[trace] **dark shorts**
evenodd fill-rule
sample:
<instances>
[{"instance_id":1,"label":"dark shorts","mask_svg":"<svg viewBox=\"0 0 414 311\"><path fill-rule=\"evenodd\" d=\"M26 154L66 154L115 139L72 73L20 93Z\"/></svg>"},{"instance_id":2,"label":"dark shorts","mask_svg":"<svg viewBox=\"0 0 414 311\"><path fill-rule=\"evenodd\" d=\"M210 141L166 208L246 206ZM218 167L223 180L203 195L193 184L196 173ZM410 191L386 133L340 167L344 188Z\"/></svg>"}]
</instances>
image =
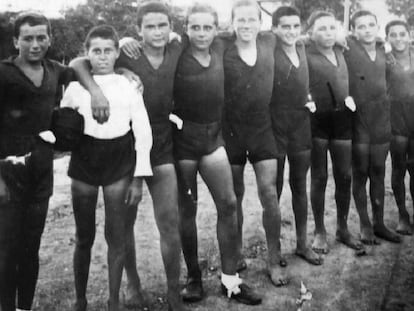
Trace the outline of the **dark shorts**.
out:
<instances>
[{"instance_id":1,"label":"dark shorts","mask_svg":"<svg viewBox=\"0 0 414 311\"><path fill-rule=\"evenodd\" d=\"M152 167L153 167L165 164L174 164L173 149L172 126L171 122L168 119L166 122L160 123L152 123L151 125L153 137L153 145L151 150L150 157Z\"/></svg>"},{"instance_id":2,"label":"dark shorts","mask_svg":"<svg viewBox=\"0 0 414 311\"><path fill-rule=\"evenodd\" d=\"M311 126L309 114L309 110L279 110L272 113L272 120L273 132L275 137L278 154L279 157L283 157L287 155L294 154L302 151L309 150L312 148Z\"/></svg>"},{"instance_id":3,"label":"dark shorts","mask_svg":"<svg viewBox=\"0 0 414 311\"><path fill-rule=\"evenodd\" d=\"M382 144L389 143L391 138L391 132L390 109L389 102L386 98L381 100L373 101L367 104L357 106L357 110L355 113L353 123L353 143L358 144Z\"/></svg>"},{"instance_id":4,"label":"dark shorts","mask_svg":"<svg viewBox=\"0 0 414 311\"><path fill-rule=\"evenodd\" d=\"M13 164L9 162L4 162L0 164L1 173L10 193L10 197L12 201L18 201L41 202L49 198L53 192L53 145L45 142L38 138L33 144L30 155L26 159L25 165L21 164Z\"/></svg>"},{"instance_id":5,"label":"dark shorts","mask_svg":"<svg viewBox=\"0 0 414 311\"><path fill-rule=\"evenodd\" d=\"M312 138L317 138L331 140L352 140L352 112L347 109L345 110L335 111L317 112L311 115L311 124Z\"/></svg>"},{"instance_id":6,"label":"dark shorts","mask_svg":"<svg viewBox=\"0 0 414 311\"><path fill-rule=\"evenodd\" d=\"M128 175L132 176L135 167L136 155L134 147L134 139L132 133L130 132L123 136L112 139L97 139L90 136L84 135L77 150L72 151L72 155L70 160L68 174L72 178L96 186L105 186L113 183Z\"/></svg>"},{"instance_id":7,"label":"dark shorts","mask_svg":"<svg viewBox=\"0 0 414 311\"><path fill-rule=\"evenodd\" d=\"M261 161L271 159L276 159L278 155L275 140L273 133L269 111L263 111L239 114L230 111L226 111L223 123L223 135L230 164L235 165L245 165L247 157L252 164Z\"/></svg>"},{"instance_id":8,"label":"dark shorts","mask_svg":"<svg viewBox=\"0 0 414 311\"><path fill-rule=\"evenodd\" d=\"M197 160L206 155L210 154L222 146L224 146L224 142L221 131L221 122L217 122L205 124L201 124L187 121L185 119L182 130L174 129L174 154L176 160Z\"/></svg>"},{"instance_id":9,"label":"dark shorts","mask_svg":"<svg viewBox=\"0 0 414 311\"><path fill-rule=\"evenodd\" d=\"M395 101L391 102L391 123L392 135L397 136L402 136L407 137L414 140L414 99L410 99Z\"/></svg>"}]
</instances>

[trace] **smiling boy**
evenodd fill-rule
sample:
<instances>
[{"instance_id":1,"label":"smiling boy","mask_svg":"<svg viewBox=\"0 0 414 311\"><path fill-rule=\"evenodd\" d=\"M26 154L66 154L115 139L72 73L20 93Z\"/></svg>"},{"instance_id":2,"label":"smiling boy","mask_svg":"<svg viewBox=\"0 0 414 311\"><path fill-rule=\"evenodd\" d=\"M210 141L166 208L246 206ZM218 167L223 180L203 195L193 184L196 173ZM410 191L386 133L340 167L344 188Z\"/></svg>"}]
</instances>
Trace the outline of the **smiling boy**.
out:
<instances>
[{"instance_id":1,"label":"smiling boy","mask_svg":"<svg viewBox=\"0 0 414 311\"><path fill-rule=\"evenodd\" d=\"M203 290L201 276L201 271L198 261L197 229L196 225L197 205L197 173L198 171L207 185L215 203L217 211L217 233L222 265L221 284L222 292L230 298L245 304L254 305L261 303L261 299L250 287L243 283L236 273L237 254L237 230L236 197L234 193L230 166L224 146L221 130L222 111L224 104L224 79L223 54L227 43L220 40L214 40L217 33L218 21L217 13L210 5L196 4L189 8L186 21L186 31L189 41L189 45L180 58L174 83L175 114L183 120L183 128L174 130L174 143L175 157L178 163L180 191L180 228L184 257L187 265L188 273L187 283L182 293L185 301L197 301L203 297Z\"/></svg>"},{"instance_id":2,"label":"smiling boy","mask_svg":"<svg viewBox=\"0 0 414 311\"><path fill-rule=\"evenodd\" d=\"M161 251L167 278L169 307L175 311L184 309L180 293L179 279L180 271L180 239L178 229L178 219L177 184L173 155L172 128L168 117L173 108L173 84L177 63L182 50L178 42L168 43L171 26L170 12L167 6L160 2L150 0L139 7L137 22L139 33L143 40L142 55L139 59L131 59L122 52L115 66L128 69L140 77L145 90L143 95L153 134L153 145L150 156L153 173L152 177L145 178L152 198L156 223L160 233ZM137 206L131 206L126 231L126 249L125 268L128 281L125 304L131 306L143 306L147 305L142 293L141 285L136 266L134 227L137 211ZM91 93L93 99L92 104L106 100L99 87L92 79L86 61L82 60L74 64L79 75L79 79Z\"/></svg>"},{"instance_id":3,"label":"smiling boy","mask_svg":"<svg viewBox=\"0 0 414 311\"><path fill-rule=\"evenodd\" d=\"M374 236L396 243L401 242L401 238L395 233L386 227L384 223L385 162L389 149L391 136L390 105L387 97L386 74L386 59L384 45L376 40L379 29L376 16L368 11L362 10L354 13L351 19L351 27L354 34L348 40L349 49L344 52L349 72L350 94L354 99L357 107L353 119L352 173L353 179L352 189L356 207L360 218L361 239L363 243L373 245L380 244ZM373 216L373 226L367 212L367 203L366 182L370 179L369 190Z\"/></svg>"},{"instance_id":4,"label":"smiling boy","mask_svg":"<svg viewBox=\"0 0 414 311\"><path fill-rule=\"evenodd\" d=\"M119 55L118 37L116 31L110 26L102 25L91 29L85 41L85 46L95 80L109 100L111 111L108 121L99 125L93 118L91 110L91 96L78 82L71 83L65 92L61 105L78 110L85 120L85 129L79 147L72 151L68 174L72 179L72 198L76 227L76 246L74 256L74 267L76 298L75 311L85 311L87 305L86 292L91 252L96 231L95 213L99 187L102 185L105 209L105 236L108 246L108 260L109 290L108 311L119 311L119 291L125 258L125 231L129 216L129 208L137 205L142 195L142 186L143 176L152 176L149 153L152 145L152 135L146 110L141 96L124 76L114 74L114 65Z\"/></svg>"},{"instance_id":5,"label":"smiling boy","mask_svg":"<svg viewBox=\"0 0 414 311\"><path fill-rule=\"evenodd\" d=\"M286 260L281 256L280 233L281 218L276 187L277 163L277 148L273 134L269 109L272 94L274 73L274 43L275 39L273 34L259 34L261 22L261 10L256 1L242 0L234 3L232 10L232 21L236 37L235 42L226 51L224 55L225 89L225 104L223 122L223 135L226 145L226 149L232 169L234 187L237 199L238 223L239 232L238 241L239 256L241 260L243 220L242 202L244 194L244 169L248 158L252 164L255 172L259 197L263 210L263 225L266 235L268 249L267 272L272 283L276 286L286 285L287 280L280 266L286 266Z\"/></svg>"},{"instance_id":6,"label":"smiling boy","mask_svg":"<svg viewBox=\"0 0 414 311\"><path fill-rule=\"evenodd\" d=\"M309 73L304 44L298 40L302 29L299 11L293 7L281 6L273 14L272 31L277 35L277 41L274 57L275 61L275 74L272 99L270 107L273 131L278 148L278 163L277 176L278 198L281 194L283 185L285 157L289 159L289 181L292 192L292 204L295 217L297 242L296 254L310 263L317 265L322 264L322 260L307 244L307 217L308 211L307 204L306 177L310 164L312 142L311 137L311 129L309 111L306 106L309 89Z\"/></svg>"},{"instance_id":7,"label":"smiling boy","mask_svg":"<svg viewBox=\"0 0 414 311\"><path fill-rule=\"evenodd\" d=\"M14 26L14 43L19 54L0 63L0 102L2 108L0 114L0 160L12 156L24 156L22 163L17 165L2 163L0 170L4 181L0 198L0 310L5 311L16 311L16 301L18 310L31 310L39 269L39 257L38 253L47 213L49 201L53 188L53 146L40 139L39 134L50 129L52 112L58 100L57 95L62 84L69 82L73 73L67 68L44 57L51 43L51 30L49 21L41 14L33 12L24 12L17 16Z\"/></svg>"}]
</instances>

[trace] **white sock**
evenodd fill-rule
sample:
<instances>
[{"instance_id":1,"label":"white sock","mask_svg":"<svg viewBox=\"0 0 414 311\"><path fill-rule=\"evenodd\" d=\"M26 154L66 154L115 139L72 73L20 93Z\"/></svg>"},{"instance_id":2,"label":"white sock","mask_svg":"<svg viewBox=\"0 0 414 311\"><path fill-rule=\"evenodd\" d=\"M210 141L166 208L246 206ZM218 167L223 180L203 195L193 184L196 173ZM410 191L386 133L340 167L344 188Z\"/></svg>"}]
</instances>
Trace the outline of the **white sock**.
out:
<instances>
[{"instance_id":1,"label":"white sock","mask_svg":"<svg viewBox=\"0 0 414 311\"><path fill-rule=\"evenodd\" d=\"M27 310L26 309L22 309L16 308L16 311L26 311L31 311L31 309L27 309Z\"/></svg>"},{"instance_id":2,"label":"white sock","mask_svg":"<svg viewBox=\"0 0 414 311\"><path fill-rule=\"evenodd\" d=\"M230 298L232 294L239 294L240 292L240 290L239 285L242 284L242 280L237 273L234 275L227 275L223 273L221 275L221 280L222 284L226 287L228 297Z\"/></svg>"}]
</instances>

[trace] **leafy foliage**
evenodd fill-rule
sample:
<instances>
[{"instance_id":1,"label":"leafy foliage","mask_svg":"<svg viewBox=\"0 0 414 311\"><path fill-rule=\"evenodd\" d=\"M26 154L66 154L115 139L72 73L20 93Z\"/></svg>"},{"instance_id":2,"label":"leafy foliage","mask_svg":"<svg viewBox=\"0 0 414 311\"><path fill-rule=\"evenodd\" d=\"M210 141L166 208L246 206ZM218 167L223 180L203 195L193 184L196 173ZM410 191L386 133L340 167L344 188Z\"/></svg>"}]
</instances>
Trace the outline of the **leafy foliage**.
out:
<instances>
[{"instance_id":1,"label":"leafy foliage","mask_svg":"<svg viewBox=\"0 0 414 311\"><path fill-rule=\"evenodd\" d=\"M389 8L390 12L398 16L404 16L409 19L410 15L414 15L414 2L411 0L386 0L386 2Z\"/></svg>"},{"instance_id":2,"label":"leafy foliage","mask_svg":"<svg viewBox=\"0 0 414 311\"><path fill-rule=\"evenodd\" d=\"M343 20L344 14L344 0L295 0L297 1L292 1L296 7L300 10L302 20L307 20L313 11L318 10L329 10L335 13L336 17L340 20ZM351 0L351 13L356 10L360 8L360 4L361 0Z\"/></svg>"},{"instance_id":3,"label":"leafy foliage","mask_svg":"<svg viewBox=\"0 0 414 311\"><path fill-rule=\"evenodd\" d=\"M82 4L63 12L64 19L59 19L51 20L52 28L52 45L49 51L49 57L65 63L67 63L82 52L83 48L83 41L86 36L88 31L95 25L106 23L114 26L118 32L120 37L129 36L138 38L136 23L137 11L137 5L147 0L87 0L85 4ZM343 0L291 0L289 1L300 9L303 19L306 20L313 11L317 9L329 9L335 12L339 19L343 18ZM0 14L0 58L8 57L14 49L12 42L13 33L12 24L13 19L16 13ZM181 8L172 6L172 20L175 31L182 34L184 29L184 23L183 12ZM356 9L361 0L352 0L352 6L351 11ZM396 0L392 2L410 2L410 0ZM290 0L282 0L285 2Z\"/></svg>"}]
</instances>

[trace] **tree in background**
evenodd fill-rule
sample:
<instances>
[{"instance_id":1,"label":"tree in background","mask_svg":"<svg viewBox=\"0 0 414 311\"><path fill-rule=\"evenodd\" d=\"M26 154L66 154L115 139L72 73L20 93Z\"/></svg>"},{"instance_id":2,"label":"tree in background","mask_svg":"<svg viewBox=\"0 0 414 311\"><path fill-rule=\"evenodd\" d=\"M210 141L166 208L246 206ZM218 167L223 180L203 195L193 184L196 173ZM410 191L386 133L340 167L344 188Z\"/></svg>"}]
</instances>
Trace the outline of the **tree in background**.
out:
<instances>
[{"instance_id":1,"label":"tree in background","mask_svg":"<svg viewBox=\"0 0 414 311\"><path fill-rule=\"evenodd\" d=\"M12 18L13 14L9 12L4 12L6 13L0 13L0 59L3 59L9 56L14 53L15 49L14 50L13 39L13 29Z\"/></svg>"},{"instance_id":2,"label":"tree in background","mask_svg":"<svg viewBox=\"0 0 414 311\"><path fill-rule=\"evenodd\" d=\"M49 52L49 57L67 64L72 59L82 53L83 49L83 42L88 32L93 26L104 23L112 25L118 32L120 37L129 36L138 39L136 24L137 10L137 6L148 0L87 0L85 4L80 4L61 13L65 18L51 20L53 40L52 46ZM293 4L301 11L302 20L306 20L315 9L332 10L336 15L338 19L343 19L343 4L344 0L258 0L262 3ZM12 42L12 20L16 13L8 13L0 14L0 57L4 58L10 55L14 50ZM177 33L182 34L184 30L184 17L185 13L182 8L175 6L171 6L172 12L172 18L174 29ZM352 0L351 12L359 7L361 0ZM400 2L407 4L411 0L386 0L395 4ZM400 8L395 5L395 9ZM401 7L402 12L405 9Z\"/></svg>"},{"instance_id":3,"label":"tree in background","mask_svg":"<svg viewBox=\"0 0 414 311\"><path fill-rule=\"evenodd\" d=\"M386 0L390 12L400 17L404 16L407 18L411 17L408 15L414 15L414 1L410 0Z\"/></svg>"},{"instance_id":4,"label":"tree in background","mask_svg":"<svg viewBox=\"0 0 414 311\"><path fill-rule=\"evenodd\" d=\"M306 21L308 19L312 12L319 9L324 10L328 10L332 11L339 20L343 20L344 14L344 0L292 0L292 5L296 6L300 11L302 20ZM351 0L351 13L356 10L360 9L362 0Z\"/></svg>"}]
</instances>

